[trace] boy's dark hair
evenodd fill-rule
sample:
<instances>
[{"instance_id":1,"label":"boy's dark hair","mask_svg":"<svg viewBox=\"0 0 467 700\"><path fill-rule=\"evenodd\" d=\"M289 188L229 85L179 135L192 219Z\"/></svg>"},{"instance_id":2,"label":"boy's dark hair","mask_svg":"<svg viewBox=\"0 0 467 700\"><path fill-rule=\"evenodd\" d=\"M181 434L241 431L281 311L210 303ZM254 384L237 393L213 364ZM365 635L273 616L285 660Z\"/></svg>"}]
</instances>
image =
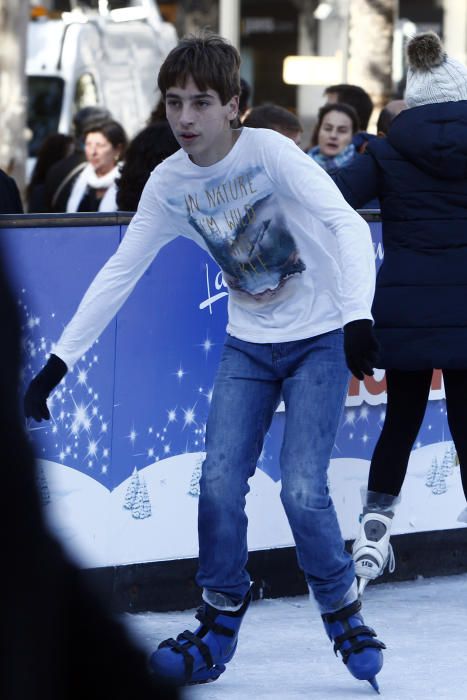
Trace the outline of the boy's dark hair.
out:
<instances>
[{"instance_id":1,"label":"boy's dark hair","mask_svg":"<svg viewBox=\"0 0 467 700\"><path fill-rule=\"evenodd\" d=\"M325 116L330 112L335 111L340 112L348 116L352 122L352 135L356 134L360 129L359 119L356 110L350 105L342 103L327 103L320 108L318 114L318 119L313 131L311 143L312 146L316 146L318 142L318 134Z\"/></svg>"},{"instance_id":2,"label":"boy's dark hair","mask_svg":"<svg viewBox=\"0 0 467 700\"><path fill-rule=\"evenodd\" d=\"M369 95L362 87L349 84L338 84L327 87L324 92L325 96L333 93L337 95L338 103L345 103L351 105L357 113L360 125L360 129L366 130L373 110L373 103Z\"/></svg>"},{"instance_id":3,"label":"boy's dark hair","mask_svg":"<svg viewBox=\"0 0 467 700\"><path fill-rule=\"evenodd\" d=\"M202 91L210 89L215 90L219 95L222 104L225 105L234 95L240 95L241 90L239 73L240 63L240 56L235 47L218 35L204 31L202 34L185 36L179 43L168 55L161 67L158 77L158 86L164 99L168 89L177 85L183 87L191 76L198 88Z\"/></svg>"},{"instance_id":4,"label":"boy's dark hair","mask_svg":"<svg viewBox=\"0 0 467 700\"><path fill-rule=\"evenodd\" d=\"M281 129L290 132L303 131L302 126L298 118L293 113L278 105L272 104L266 104L252 108L243 122L243 125L252 128L267 128L277 130Z\"/></svg>"}]
</instances>

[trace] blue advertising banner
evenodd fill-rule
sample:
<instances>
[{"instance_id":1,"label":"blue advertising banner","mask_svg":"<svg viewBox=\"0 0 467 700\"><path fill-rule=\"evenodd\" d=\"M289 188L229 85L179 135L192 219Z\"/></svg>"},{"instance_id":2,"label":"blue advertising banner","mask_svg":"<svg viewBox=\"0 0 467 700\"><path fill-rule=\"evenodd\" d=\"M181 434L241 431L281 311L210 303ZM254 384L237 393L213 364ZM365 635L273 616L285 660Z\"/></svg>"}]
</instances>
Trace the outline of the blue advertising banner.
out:
<instances>
[{"instance_id":1,"label":"blue advertising banner","mask_svg":"<svg viewBox=\"0 0 467 700\"><path fill-rule=\"evenodd\" d=\"M84 566L99 566L197 556L196 510L207 417L215 373L225 337L227 290L218 266L197 246L181 237L162 250L115 319L85 356L80 359L50 400L51 422L27 421L39 458L39 486L51 523L77 560ZM117 247L126 225L67 226L60 226L0 228L23 318L24 386L43 365L96 272ZM413 451L395 526L396 533L458 527L464 516L464 504L456 456L447 425L441 372L435 372L425 420ZM384 372L359 382L353 378L330 466L330 487L345 538L355 537L360 509L360 488L365 486L372 451L384 420L385 398ZM286 546L294 543L279 500L280 483L279 456L284 417L280 407L272 423L247 500L250 549ZM380 222L371 225L377 265L382 258Z\"/></svg>"}]
</instances>

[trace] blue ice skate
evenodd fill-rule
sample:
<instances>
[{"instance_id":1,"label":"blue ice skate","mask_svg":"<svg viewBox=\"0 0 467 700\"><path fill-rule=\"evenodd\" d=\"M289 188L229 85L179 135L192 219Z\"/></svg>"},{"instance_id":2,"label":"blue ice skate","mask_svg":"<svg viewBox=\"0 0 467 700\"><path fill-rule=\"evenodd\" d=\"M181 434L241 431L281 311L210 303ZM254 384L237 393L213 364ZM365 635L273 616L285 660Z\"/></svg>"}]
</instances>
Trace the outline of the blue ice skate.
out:
<instances>
[{"instance_id":1,"label":"blue ice skate","mask_svg":"<svg viewBox=\"0 0 467 700\"><path fill-rule=\"evenodd\" d=\"M378 685L375 676L381 670L383 663L383 655L381 650L386 648L384 644L376 638L376 634L374 630L364 625L363 617L360 613L361 603L358 599L336 612L326 613L321 616L329 639L334 642L334 650L336 655L340 652L343 661L352 675L359 680L367 680L378 693L379 691Z\"/></svg>"},{"instance_id":2,"label":"blue ice skate","mask_svg":"<svg viewBox=\"0 0 467 700\"><path fill-rule=\"evenodd\" d=\"M150 667L154 672L168 681L178 685L184 685L204 683L216 680L225 671L226 665L235 654L240 626L251 599L249 593L241 608L234 612L219 610L204 602L197 612L196 618L201 624L194 632L186 631L178 635L177 639L168 639L161 643L158 648L150 657Z\"/></svg>"}]
</instances>

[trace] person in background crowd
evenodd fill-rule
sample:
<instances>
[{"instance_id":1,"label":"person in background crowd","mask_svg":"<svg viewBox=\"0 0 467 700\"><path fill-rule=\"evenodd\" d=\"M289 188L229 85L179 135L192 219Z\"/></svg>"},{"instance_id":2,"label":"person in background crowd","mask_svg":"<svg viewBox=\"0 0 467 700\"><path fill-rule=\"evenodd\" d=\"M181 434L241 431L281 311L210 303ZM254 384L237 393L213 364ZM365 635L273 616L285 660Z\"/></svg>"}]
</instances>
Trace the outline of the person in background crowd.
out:
<instances>
[{"instance_id":1,"label":"person in background crowd","mask_svg":"<svg viewBox=\"0 0 467 700\"><path fill-rule=\"evenodd\" d=\"M72 563L47 528L41 508L36 479L35 460L30 441L24 431L24 417L20 415L18 398L20 381L20 321L17 303L6 278L6 271L0 258L0 326L3 332L0 347L0 441L2 448L2 487L8 495L0 511L0 526L3 533L2 552L4 559L0 581L0 697L4 700L82 700L86 698L125 700L133 696L141 700L177 700L179 694L148 673L144 653L135 646L123 626L117 622L87 585L81 571Z\"/></svg>"},{"instance_id":2,"label":"person in background crowd","mask_svg":"<svg viewBox=\"0 0 467 700\"><path fill-rule=\"evenodd\" d=\"M2 170L0 168L0 214L23 214L23 208L19 191L15 181Z\"/></svg>"},{"instance_id":3,"label":"person in background crowd","mask_svg":"<svg viewBox=\"0 0 467 700\"><path fill-rule=\"evenodd\" d=\"M116 121L103 122L100 126L91 126L84 133L85 152L87 163L75 181L66 208L67 212L102 212L117 211L115 181L119 174L120 161L124 158L127 145L127 138L122 126Z\"/></svg>"},{"instance_id":4,"label":"person in background crowd","mask_svg":"<svg viewBox=\"0 0 467 700\"><path fill-rule=\"evenodd\" d=\"M68 135L57 133L46 136L39 149L37 159L27 189L27 196L28 212L47 212L49 211L45 196L45 183L47 175L51 167L56 163L71 155L74 145L73 138Z\"/></svg>"},{"instance_id":5,"label":"person in background crowd","mask_svg":"<svg viewBox=\"0 0 467 700\"><path fill-rule=\"evenodd\" d=\"M349 105L338 103L336 104L327 104L320 108L317 123L313 132L312 141L312 146L307 152L326 172L333 173L340 168L346 166L354 159L356 152L352 139L359 128L358 116L354 109Z\"/></svg>"},{"instance_id":6,"label":"person in background crowd","mask_svg":"<svg viewBox=\"0 0 467 700\"><path fill-rule=\"evenodd\" d=\"M342 103L351 105L357 113L360 129L366 132L373 109L373 103L368 93L360 86L348 84L338 84L329 86L325 89L324 94L326 98L326 102L331 104Z\"/></svg>"},{"instance_id":7,"label":"person in background crowd","mask_svg":"<svg viewBox=\"0 0 467 700\"><path fill-rule=\"evenodd\" d=\"M298 118L288 110L280 106L273 104L267 104L255 107L250 110L243 121L243 125L252 128L265 128L272 129L292 139L298 145L300 145L301 137L303 130L302 126Z\"/></svg>"},{"instance_id":8,"label":"person in background crowd","mask_svg":"<svg viewBox=\"0 0 467 700\"><path fill-rule=\"evenodd\" d=\"M393 119L386 138L373 139L364 155L337 173L334 179L349 203L355 207L378 195L381 205L384 259L378 274L373 310L376 334L381 346L378 367L386 369L387 407L383 428L372 457L360 531L352 548L362 591L367 582L380 575L391 560L390 533L394 512L405 477L411 451L424 417L434 368L441 368L443 373L448 423L458 455L463 489L467 498L467 295L467 233L465 224L467 207L467 68L446 54L437 34L429 32L415 36L406 46L409 66L405 96L406 108Z\"/></svg>"},{"instance_id":9,"label":"person in background crowd","mask_svg":"<svg viewBox=\"0 0 467 700\"><path fill-rule=\"evenodd\" d=\"M149 125L136 135L127 149L120 176L116 181L117 192L116 197L117 206L119 210L132 212L136 211L142 191L150 174L154 168L180 148L167 121L160 121Z\"/></svg>"},{"instance_id":10,"label":"person in background crowd","mask_svg":"<svg viewBox=\"0 0 467 700\"><path fill-rule=\"evenodd\" d=\"M76 113L73 119L73 127L74 149L70 155L53 165L48 172L45 181L45 197L46 211L54 213L62 213L66 211L66 206L71 190L76 179L86 164L86 158L84 152L84 133L89 127L112 119L110 112L103 107L89 106L81 109Z\"/></svg>"},{"instance_id":11,"label":"person in background crowd","mask_svg":"<svg viewBox=\"0 0 467 700\"><path fill-rule=\"evenodd\" d=\"M367 144L376 136L367 132L369 121L374 107L371 99L367 92L360 86L348 84L339 84L327 87L324 92L327 103L331 104L342 103L352 106L355 110L358 116L359 130L354 136L352 141L355 148L358 153L363 153Z\"/></svg>"},{"instance_id":12,"label":"person in background crowd","mask_svg":"<svg viewBox=\"0 0 467 700\"><path fill-rule=\"evenodd\" d=\"M400 99L388 102L384 108L382 109L378 118L376 127L377 129L377 135L380 137L386 137L393 120L402 110L406 109L406 105L405 101Z\"/></svg>"}]
</instances>

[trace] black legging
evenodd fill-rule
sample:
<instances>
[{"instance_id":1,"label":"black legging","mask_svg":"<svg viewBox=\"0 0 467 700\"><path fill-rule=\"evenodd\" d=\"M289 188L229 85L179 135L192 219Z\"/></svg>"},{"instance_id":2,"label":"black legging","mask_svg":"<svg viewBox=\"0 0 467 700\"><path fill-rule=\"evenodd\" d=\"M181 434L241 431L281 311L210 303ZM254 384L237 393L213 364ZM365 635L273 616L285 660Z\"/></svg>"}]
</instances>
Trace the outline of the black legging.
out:
<instances>
[{"instance_id":1,"label":"black legging","mask_svg":"<svg viewBox=\"0 0 467 700\"><path fill-rule=\"evenodd\" d=\"M397 496L401 489L406 473L411 450L422 423L427 405L433 370L407 371L388 369L386 373L387 391L387 409L384 425L372 457L368 485L368 490ZM459 460L463 490L467 499L467 369L465 370L443 370L448 423Z\"/></svg>"}]
</instances>

